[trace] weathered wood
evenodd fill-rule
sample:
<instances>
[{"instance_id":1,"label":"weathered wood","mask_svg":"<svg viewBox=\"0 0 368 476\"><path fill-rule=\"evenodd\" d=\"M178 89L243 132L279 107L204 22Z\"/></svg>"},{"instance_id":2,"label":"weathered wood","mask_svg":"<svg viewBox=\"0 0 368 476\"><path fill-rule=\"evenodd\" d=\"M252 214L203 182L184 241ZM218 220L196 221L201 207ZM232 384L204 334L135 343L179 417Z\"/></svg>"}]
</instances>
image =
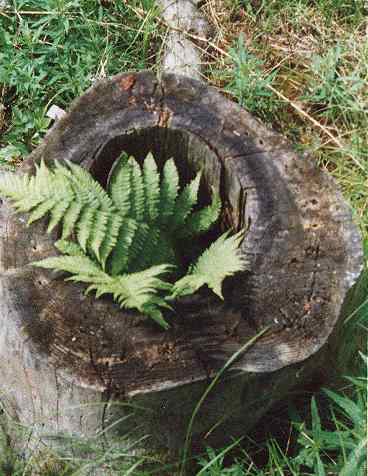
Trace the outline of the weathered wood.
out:
<instances>
[{"instance_id":1,"label":"weathered wood","mask_svg":"<svg viewBox=\"0 0 368 476\"><path fill-rule=\"evenodd\" d=\"M231 424L225 433L222 426L210 435L215 439L252 426L270 406L296 385L316 372L330 372L338 349L340 324L353 299L354 285L362 269L361 241L350 212L333 179L318 169L311 158L297 155L282 137L266 128L248 113L213 89L191 79L168 74L158 80L152 73L123 74L97 84L78 100L26 162L21 172L31 171L38 160L71 160L88 168L102 184L106 183L113 164L123 149L140 160L151 150L161 164L167 158L174 157L184 182L202 167L204 180L200 192L203 203L208 199L211 186L220 192L224 205L218 232L231 226L235 230L245 226L249 229L241 249L250 262L250 270L225 281L223 302L205 290L178 303L168 331L164 332L148 319L119 309L109 300L83 296L84 287L66 282L54 272L28 266L30 262L55 254L53 243L56 236L46 235L44 222L27 228L24 218L13 214L5 203L1 208L1 244L0 373L1 399L22 423L33 424L38 432L45 428L89 435L125 412L111 403L117 400L147 408L148 412L135 409L135 417L123 422L118 430L125 432L132 425L151 437L145 443L175 450L181 447L189 416L208 383L229 356L266 326L270 329L231 366L233 370L208 397L193 429L199 436L225 415ZM102 402L101 406L85 407L81 405Z\"/></svg>"},{"instance_id":2,"label":"weathered wood","mask_svg":"<svg viewBox=\"0 0 368 476\"><path fill-rule=\"evenodd\" d=\"M205 39L208 29L208 25L206 20L197 7L195 1L187 0L156 0L161 12L161 16L169 28L165 44L162 61L162 68L167 73L172 73L184 75L196 79L201 79L202 62L201 59L201 51L193 41L190 35Z\"/></svg>"}]
</instances>

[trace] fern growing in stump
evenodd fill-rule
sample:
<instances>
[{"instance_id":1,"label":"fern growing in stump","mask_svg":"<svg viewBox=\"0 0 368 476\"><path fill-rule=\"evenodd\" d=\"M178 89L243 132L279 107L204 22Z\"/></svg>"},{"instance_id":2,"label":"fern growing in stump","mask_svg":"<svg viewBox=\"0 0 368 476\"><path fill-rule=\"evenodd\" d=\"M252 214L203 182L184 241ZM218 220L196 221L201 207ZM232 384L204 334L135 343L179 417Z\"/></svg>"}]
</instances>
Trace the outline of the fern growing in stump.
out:
<instances>
[{"instance_id":1,"label":"fern growing in stump","mask_svg":"<svg viewBox=\"0 0 368 476\"><path fill-rule=\"evenodd\" d=\"M218 218L221 210L221 200L217 193L213 193L212 202L208 207L192 212L197 202L201 172L179 192L179 174L172 158L164 164L161 178L153 154L148 154L141 167L134 158L123 154L114 167L107 191L84 169L74 163L55 161L53 167L49 168L42 162L38 165L34 176L5 173L0 179L0 193L12 201L17 212L29 212L28 225L48 214L48 233L61 224L61 239L54 244L61 254L33 263L35 266L65 271L71 274L68 280L89 284L86 292L95 291L97 297L108 293L123 307L135 309L151 317L163 327L169 327L162 314L162 309L171 309L170 302L177 297L196 292L200 287L206 285L222 298L221 286L224 278L245 269L246 263L238 249L244 233L240 232L232 236L227 232L218 238L189 268L185 275L172 284L174 272L179 266L176 250L176 240L187 239L208 231Z\"/></svg>"}]
</instances>

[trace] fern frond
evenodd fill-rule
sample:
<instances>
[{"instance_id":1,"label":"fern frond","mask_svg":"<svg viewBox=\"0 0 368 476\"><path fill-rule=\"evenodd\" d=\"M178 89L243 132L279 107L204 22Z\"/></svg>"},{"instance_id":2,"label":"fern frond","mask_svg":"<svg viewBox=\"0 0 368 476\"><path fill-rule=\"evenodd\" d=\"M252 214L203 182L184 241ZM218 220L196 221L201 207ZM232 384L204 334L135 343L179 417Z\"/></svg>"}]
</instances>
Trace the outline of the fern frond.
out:
<instances>
[{"instance_id":1,"label":"fern frond","mask_svg":"<svg viewBox=\"0 0 368 476\"><path fill-rule=\"evenodd\" d=\"M70 281L90 284L85 293L96 291L96 298L106 294L112 294L115 301L117 301L121 307L136 309L140 312L148 315L165 328L169 327L162 314L159 308L170 308L165 299L159 296L158 292L170 290L172 286L168 283L159 278L170 271L172 267L166 264L158 266L151 267L141 272L128 274L120 276L113 277L102 271L100 267L85 255L75 254L73 252L79 253L84 250L74 248L74 244L65 242L59 242L59 248L74 254L70 256L51 257L31 264L35 266L47 269L54 269L72 274L73 275L66 280Z\"/></svg>"},{"instance_id":2,"label":"fern frond","mask_svg":"<svg viewBox=\"0 0 368 476\"><path fill-rule=\"evenodd\" d=\"M35 207L42 203L44 199L51 198L49 197L44 197L39 194L37 195L29 195L27 199L27 197L20 199L16 200L13 204L13 205L17 212L29 212ZM55 198L51 197L52 201Z\"/></svg>"},{"instance_id":3,"label":"fern frond","mask_svg":"<svg viewBox=\"0 0 368 476\"><path fill-rule=\"evenodd\" d=\"M109 194L116 208L121 216L125 216L129 215L130 209L131 180L131 170L129 166L127 166L128 160L128 156L123 153L119 158L114 166L113 172L110 178L109 185Z\"/></svg>"},{"instance_id":4,"label":"fern frond","mask_svg":"<svg viewBox=\"0 0 368 476\"><path fill-rule=\"evenodd\" d=\"M96 291L96 298L104 294L112 294L115 301L119 303L121 307L137 309L140 312L148 314L167 329L168 325L164 320L159 307L168 307L166 301L157 294L158 291L171 289L171 285L163 281L159 277L171 270L171 265L161 265L152 267L140 272L127 274L113 278L106 282L92 283L89 287L87 291Z\"/></svg>"},{"instance_id":5,"label":"fern frond","mask_svg":"<svg viewBox=\"0 0 368 476\"><path fill-rule=\"evenodd\" d=\"M198 190L201 177L201 171L196 176L183 190L178 197L175 204L173 215L170 225L171 229L174 230L184 225L186 219L191 212L193 208L197 201Z\"/></svg>"},{"instance_id":6,"label":"fern frond","mask_svg":"<svg viewBox=\"0 0 368 476\"><path fill-rule=\"evenodd\" d=\"M207 284L207 280L205 276L195 273L189 273L174 283L171 298L172 300L182 296L193 294L199 289L206 284Z\"/></svg>"},{"instance_id":7,"label":"fern frond","mask_svg":"<svg viewBox=\"0 0 368 476\"><path fill-rule=\"evenodd\" d=\"M92 207L85 207L82 211L77 226L77 238L78 242L82 248L86 253L87 249L87 245L91 235L93 229L93 225L95 221L97 212L96 208Z\"/></svg>"},{"instance_id":8,"label":"fern frond","mask_svg":"<svg viewBox=\"0 0 368 476\"><path fill-rule=\"evenodd\" d=\"M131 171L131 189L130 200L131 202L130 217L138 221L142 221L144 216L145 204L144 187L142 174L141 169L139 165L133 157L130 157L128 161L128 165Z\"/></svg>"},{"instance_id":9,"label":"fern frond","mask_svg":"<svg viewBox=\"0 0 368 476\"><path fill-rule=\"evenodd\" d=\"M85 254L81 247L76 243L68 240L59 239L61 240L56 241L55 243L55 247L62 253L71 256L85 256Z\"/></svg>"},{"instance_id":10,"label":"fern frond","mask_svg":"<svg viewBox=\"0 0 368 476\"><path fill-rule=\"evenodd\" d=\"M132 271L138 271L132 267L132 263L134 263L138 256L144 253L144 247L146 242L149 237L150 233L150 228L148 224L144 223L137 223L136 221L137 225L137 229L134 238L131 243L129 251L129 260L127 266Z\"/></svg>"},{"instance_id":11,"label":"fern frond","mask_svg":"<svg viewBox=\"0 0 368 476\"><path fill-rule=\"evenodd\" d=\"M155 221L158 215L159 210L160 190L160 178L157 167L156 163L152 154L150 152L145 159L143 165L143 177L145 200L145 221L150 222Z\"/></svg>"},{"instance_id":12,"label":"fern frond","mask_svg":"<svg viewBox=\"0 0 368 476\"><path fill-rule=\"evenodd\" d=\"M237 272L246 270L246 263L245 259L238 249L241 242L244 236L243 230L229 237L229 231L223 234L199 257L196 263L191 269L189 273L174 284L173 293L173 298L193 293L205 284L210 288L222 299L222 283L225 278L233 275Z\"/></svg>"},{"instance_id":13,"label":"fern frond","mask_svg":"<svg viewBox=\"0 0 368 476\"><path fill-rule=\"evenodd\" d=\"M64 256L52 257L32 264L40 267L60 270L70 273L68 280L88 284L87 292L96 291L96 297L110 293L120 306L135 309L149 316L164 327L168 327L161 310L170 308L167 301L176 297L192 293L206 284L222 299L222 283L225 278L245 269L246 263L238 249L244 232L231 236L226 232L202 254L186 275L173 285L163 280L162 276L172 271L177 260L174 243L178 237L191 238L208 230L218 218L221 208L220 196L214 192L211 205L201 210L191 213L197 202L201 172L178 195L179 181L177 169L172 158L164 165L161 183L154 157L150 153L144 161L142 169L133 157L122 156L116 164L109 183L109 193L83 168L71 162L57 161L51 170L42 161L36 168L35 175L30 177L4 173L0 178L0 193L14 202L17 211L30 212L29 223L49 215L48 232L62 222L62 239L56 242L55 246ZM76 242L67 239L73 234Z\"/></svg>"},{"instance_id":14,"label":"fern frond","mask_svg":"<svg viewBox=\"0 0 368 476\"><path fill-rule=\"evenodd\" d=\"M110 293L114 295L114 299L118 301L122 306L127 307L141 309L143 305L147 304L152 297L155 296L158 290L166 290L171 288L170 284L160 279L159 276L167 273L171 270L172 266L166 264L151 267L143 271L121 275L110 279L107 286L110 289L102 291L103 286L98 286L99 289L98 294L99 296L106 293Z\"/></svg>"},{"instance_id":15,"label":"fern frond","mask_svg":"<svg viewBox=\"0 0 368 476\"><path fill-rule=\"evenodd\" d=\"M55 206L57 202L55 198L51 197L52 198L47 198L42 201L36 205L31 208L33 208L32 212L29 216L27 224L29 225L38 220L44 216ZM20 209L17 206L18 210Z\"/></svg>"},{"instance_id":16,"label":"fern frond","mask_svg":"<svg viewBox=\"0 0 368 476\"><path fill-rule=\"evenodd\" d=\"M106 274L105 274L95 262L85 255L73 255L71 256L59 256L47 258L37 262L33 262L32 265L47 269L53 269L70 273L74 276L68 280L79 281L83 281L78 277L83 277L84 278L83 282L106 282L111 278Z\"/></svg>"},{"instance_id":17,"label":"fern frond","mask_svg":"<svg viewBox=\"0 0 368 476\"><path fill-rule=\"evenodd\" d=\"M170 158L165 164L163 170L163 175L161 183L160 192L159 215L158 220L161 225L166 225L169 221L173 214L174 208L178 193L179 185L179 178L176 166L174 160Z\"/></svg>"},{"instance_id":18,"label":"fern frond","mask_svg":"<svg viewBox=\"0 0 368 476\"><path fill-rule=\"evenodd\" d=\"M69 161L65 161L66 167L61 161L55 161L55 172L57 175L64 176L73 188L75 192L83 203L94 203L97 209L97 204L100 209L105 211L110 210L113 206L112 200L103 188L92 176L87 170L80 166Z\"/></svg>"},{"instance_id":19,"label":"fern frond","mask_svg":"<svg viewBox=\"0 0 368 476\"><path fill-rule=\"evenodd\" d=\"M141 312L146 315L150 317L162 327L167 330L170 326L165 320L161 311L158 306L164 307L170 309L171 309L167 304L165 300L164 299L160 299L155 301L154 305L146 305L142 306Z\"/></svg>"},{"instance_id":20,"label":"fern frond","mask_svg":"<svg viewBox=\"0 0 368 476\"><path fill-rule=\"evenodd\" d=\"M178 258L175 251L174 238L163 230L159 228L160 234L157 240L159 240L158 245L151 255L152 263L151 261L150 265L156 265L164 263L173 264L171 265L177 266L179 265Z\"/></svg>"},{"instance_id":21,"label":"fern frond","mask_svg":"<svg viewBox=\"0 0 368 476\"><path fill-rule=\"evenodd\" d=\"M49 210L50 212L50 217L49 224L47 230L48 234L49 233L63 220L66 211L70 206L74 197L68 195L63 201L59 201Z\"/></svg>"},{"instance_id":22,"label":"fern frond","mask_svg":"<svg viewBox=\"0 0 368 476\"><path fill-rule=\"evenodd\" d=\"M36 170L43 175L40 177L36 177L24 175L19 175L9 172L2 174L0 178L0 193L7 198L13 201L13 206L20 212L29 212L39 205L48 200L56 202L63 201L68 198L69 191L62 186L51 172L44 172L46 166L42 163ZM50 210L45 205L45 214ZM47 182L45 177L47 177Z\"/></svg>"},{"instance_id":23,"label":"fern frond","mask_svg":"<svg viewBox=\"0 0 368 476\"><path fill-rule=\"evenodd\" d=\"M129 268L133 271L139 271L148 267L155 263L155 259L158 253L158 250L162 244L160 241L161 235L159 228L152 226L142 228L142 225L140 228L141 232L140 236L136 236L137 243L141 251L140 253L135 253L135 260L130 259ZM131 259L133 255L132 252Z\"/></svg>"},{"instance_id":24,"label":"fern frond","mask_svg":"<svg viewBox=\"0 0 368 476\"><path fill-rule=\"evenodd\" d=\"M116 246L117 246L119 234L123 222L123 218L117 214L110 214L107 221L106 226L106 232L103 240L99 250L100 261L103 268L105 268L106 262Z\"/></svg>"},{"instance_id":25,"label":"fern frond","mask_svg":"<svg viewBox=\"0 0 368 476\"><path fill-rule=\"evenodd\" d=\"M108 267L112 276L115 276L126 271L129 259L131 255L131 248L133 241L135 238L138 226L134 219L126 219L120 229L117 238L115 246L110 258Z\"/></svg>"},{"instance_id":26,"label":"fern frond","mask_svg":"<svg viewBox=\"0 0 368 476\"><path fill-rule=\"evenodd\" d=\"M33 175L33 180L37 180L37 188L39 188L43 189L49 185L50 181L50 176L52 173L48 167L46 165L43 159L38 163L34 162L34 165L36 172L34 176Z\"/></svg>"},{"instance_id":27,"label":"fern frond","mask_svg":"<svg viewBox=\"0 0 368 476\"><path fill-rule=\"evenodd\" d=\"M95 215L94 221L90 235L88 241L88 246L92 251L97 258L100 263L101 261L100 252L100 248L110 230L107 229L107 226L111 217L111 212L107 212L99 209Z\"/></svg>"},{"instance_id":28,"label":"fern frond","mask_svg":"<svg viewBox=\"0 0 368 476\"><path fill-rule=\"evenodd\" d=\"M55 162L55 172L66 179L74 192L75 198L74 202L67 208L63 218L63 238L67 238L76 227L77 231L77 238L79 243L84 250L90 249L104 268L108 257L116 243L117 237L122 221L117 212L112 200L99 183L95 181L88 171L77 165L67 161L68 169L59 162Z\"/></svg>"},{"instance_id":29,"label":"fern frond","mask_svg":"<svg viewBox=\"0 0 368 476\"><path fill-rule=\"evenodd\" d=\"M79 201L71 202L69 207L64 214L63 221L62 238L65 239L69 237L73 231L80 217L82 210L85 206L85 204Z\"/></svg>"},{"instance_id":30,"label":"fern frond","mask_svg":"<svg viewBox=\"0 0 368 476\"><path fill-rule=\"evenodd\" d=\"M30 183L30 177L27 175L19 175L12 172L5 172L0 175L0 188L1 194L5 197L15 201L20 199L25 196L28 192L30 188L29 181ZM20 209L19 211L24 211Z\"/></svg>"},{"instance_id":31,"label":"fern frond","mask_svg":"<svg viewBox=\"0 0 368 476\"><path fill-rule=\"evenodd\" d=\"M207 232L211 227L218 219L220 214L221 208L221 200L219 195L213 190L212 200L212 204L190 215L187 219L183 227L179 232L179 236L182 238L190 238L196 235Z\"/></svg>"}]
</instances>

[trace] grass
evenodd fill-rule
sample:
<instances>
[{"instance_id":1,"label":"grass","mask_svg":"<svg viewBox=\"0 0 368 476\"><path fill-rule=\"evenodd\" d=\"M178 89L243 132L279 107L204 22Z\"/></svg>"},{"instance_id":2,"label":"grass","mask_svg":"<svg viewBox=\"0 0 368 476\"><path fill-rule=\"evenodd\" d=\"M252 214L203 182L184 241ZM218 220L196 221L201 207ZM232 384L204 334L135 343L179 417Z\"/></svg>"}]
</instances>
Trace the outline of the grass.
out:
<instances>
[{"instance_id":1,"label":"grass","mask_svg":"<svg viewBox=\"0 0 368 476\"><path fill-rule=\"evenodd\" d=\"M367 26L368 6L365 0L207 0L201 7L213 26L213 36L210 42L197 42L205 52L205 79L287 137L301 152L310 151L324 169L333 174L353 208L356 222L360 227L368 250L368 46ZM45 114L52 103L65 108L97 79L130 69L155 68L165 33L157 20L153 0L121 2L67 1L55 0L21 1L11 1L9 8L0 10L0 162L8 167L16 164L41 141L51 123ZM367 368L365 355L358 355L356 334L360 334L361 351L365 352L368 306L367 301L346 323L347 346L357 359L348 379L336 388L320 392L313 388L292 396L263 420L255 430L240 442L231 442L223 449L208 449L197 461L193 474L204 476L279 476L328 475L359 476L364 474ZM3 432L0 454L0 475L55 475L88 474L87 461L68 460L65 455L50 453L24 461ZM137 476L175 474L177 468L167 466L156 457L148 459L127 457L116 447L105 450L96 441L84 443L93 447L96 455L95 464L103 467L106 475L113 465L122 474L133 474Z\"/></svg>"},{"instance_id":2,"label":"grass","mask_svg":"<svg viewBox=\"0 0 368 476\"><path fill-rule=\"evenodd\" d=\"M10 2L10 7L1 11L0 22L0 111L1 152L0 158L3 162L12 163L31 151L41 140L50 125L50 119L45 115L52 103L62 107L68 107L72 100L80 95L97 80L124 71L151 68L155 61L155 55L160 47L160 39L154 20L156 13L153 0L109 3L105 6L98 2L88 0L76 1L48 0L39 0L17 1ZM144 10L144 21L134 13L134 7L139 4Z\"/></svg>"},{"instance_id":3,"label":"grass","mask_svg":"<svg viewBox=\"0 0 368 476\"><path fill-rule=\"evenodd\" d=\"M271 436L260 446L248 444L248 449L243 448L239 450L234 462L229 467L225 460L228 450L232 450L231 446L220 450L207 449L207 456L199 459L199 463L202 468L198 473L207 476L231 475L236 476L269 476L274 475L287 476L317 475L315 476L338 475L364 476L366 472L366 451L367 439L364 423L366 416L366 396L367 378L361 378L350 379L350 385L345 392L337 393L330 390L324 390L328 399L323 402L320 395L320 406L314 396L310 400L309 412L302 416L298 414L294 406L289 401L289 412L290 424L285 449L281 446L280 439ZM257 449L263 452L262 467L257 462ZM322 420L319 407L329 411ZM273 414L271 421L276 419ZM366 361L366 356L361 358ZM366 362L364 368L366 373Z\"/></svg>"}]
</instances>

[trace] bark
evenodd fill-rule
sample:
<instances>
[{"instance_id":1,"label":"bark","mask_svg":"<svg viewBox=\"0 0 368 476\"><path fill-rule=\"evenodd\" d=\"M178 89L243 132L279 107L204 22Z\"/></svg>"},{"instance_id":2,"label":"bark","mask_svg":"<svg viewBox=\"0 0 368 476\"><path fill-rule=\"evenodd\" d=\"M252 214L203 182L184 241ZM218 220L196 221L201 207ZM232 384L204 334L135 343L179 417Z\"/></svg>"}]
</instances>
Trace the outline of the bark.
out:
<instances>
[{"instance_id":1,"label":"bark","mask_svg":"<svg viewBox=\"0 0 368 476\"><path fill-rule=\"evenodd\" d=\"M167 74L159 80L150 72L123 74L97 84L78 100L26 162L19 173L32 171L39 160L71 160L88 168L101 183L105 185L114 162L123 150L142 160L150 150L161 163L174 156L183 183L203 168L201 202L208 202L211 186L220 192L224 205L219 226L210 238L226 229L249 228L241 249L249 261L250 270L224 282L224 302L205 290L178 303L168 331L163 331L148 319L120 309L107 299L98 299L84 295L84 287L66 282L53 272L28 266L32 262L57 253L52 245L58 234L46 235L43 221L27 229L24 217L12 213L5 202L1 208L1 242L0 381L3 405L22 423L34 426L35 434L41 434L45 429L90 435L125 414L129 404L134 416L116 426L116 431L123 433L133 428L149 436L145 445L180 450L191 413L209 382L231 355L264 328L269 330L240 356L206 400L195 421L194 432L200 439L221 417L228 422L227 430L222 424L210 434L214 441L221 442L225 436L252 427L272 404L281 399L295 386L318 373L326 375L331 371L341 340L340 325L354 304L354 287L362 268L362 252L360 236L352 221L351 213L333 179L318 169L310 157L297 155L281 136L263 126L259 121L211 88L188 78Z\"/></svg>"}]
</instances>

